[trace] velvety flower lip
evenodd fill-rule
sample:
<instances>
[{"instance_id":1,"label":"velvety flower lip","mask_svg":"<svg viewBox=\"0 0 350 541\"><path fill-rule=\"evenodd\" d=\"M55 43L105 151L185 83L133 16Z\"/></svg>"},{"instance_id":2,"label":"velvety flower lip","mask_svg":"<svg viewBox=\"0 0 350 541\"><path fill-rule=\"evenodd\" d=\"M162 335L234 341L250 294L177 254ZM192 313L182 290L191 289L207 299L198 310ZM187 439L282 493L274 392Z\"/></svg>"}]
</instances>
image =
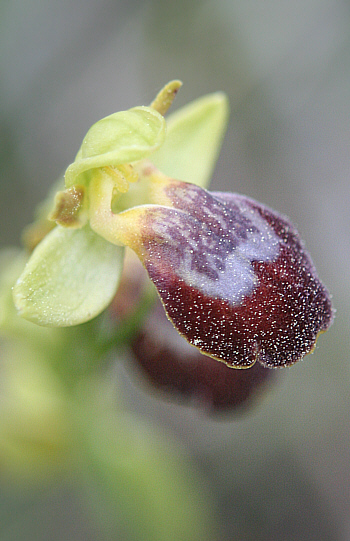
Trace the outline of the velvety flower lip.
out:
<instances>
[{"instance_id":1,"label":"velvety flower lip","mask_svg":"<svg viewBox=\"0 0 350 541\"><path fill-rule=\"evenodd\" d=\"M188 341L202 352L235 368L249 368L258 360L264 366L272 368L292 365L314 349L318 334L329 327L333 318L330 296L318 277L313 264L296 230L288 220L277 213L246 197L236 194L212 193L193 185L169 179L155 188L157 199L165 206L151 205L132 209L127 236L126 243L134 249L141 259L157 289L168 316L176 328Z\"/></svg>"}]
</instances>

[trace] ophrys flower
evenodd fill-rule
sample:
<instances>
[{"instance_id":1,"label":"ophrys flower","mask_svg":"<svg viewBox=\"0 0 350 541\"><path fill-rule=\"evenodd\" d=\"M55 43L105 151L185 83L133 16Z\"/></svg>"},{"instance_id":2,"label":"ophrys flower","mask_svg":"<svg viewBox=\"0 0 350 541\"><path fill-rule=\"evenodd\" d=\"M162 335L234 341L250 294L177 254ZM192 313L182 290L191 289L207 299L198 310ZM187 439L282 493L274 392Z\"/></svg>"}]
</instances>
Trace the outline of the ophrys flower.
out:
<instances>
[{"instance_id":1,"label":"ophrys flower","mask_svg":"<svg viewBox=\"0 0 350 541\"><path fill-rule=\"evenodd\" d=\"M220 94L207 98L201 105L187 110L188 117L181 116L169 138L170 143L175 133L179 139L183 133L182 151L177 155L179 143L170 148L165 135L164 113L179 85L173 83L162 91L151 107L137 108L105 118L90 129L74 162L66 171L67 191L57 199L55 218L59 224L36 249L15 289L15 300L22 315L40 324L53 325L70 325L91 319L108 305L116 291L122 266L123 246L131 247L141 260L156 288L169 318L180 333L201 352L236 368L249 368L257 361L267 367L291 365L313 350L319 333L330 327L333 315L329 294L321 282L296 230L286 218L245 196L225 193L210 193L200 186L212 166L223 131L227 109L225 98ZM168 171L173 168L179 170L178 155L184 163L182 180L175 180ZM152 152L155 160L166 166L162 174L152 162ZM184 181L202 171L196 185ZM136 186L130 197L130 182ZM164 139L165 157L160 154ZM202 138L199 153L197 135ZM193 150L192 162L186 161Z\"/></svg>"}]
</instances>

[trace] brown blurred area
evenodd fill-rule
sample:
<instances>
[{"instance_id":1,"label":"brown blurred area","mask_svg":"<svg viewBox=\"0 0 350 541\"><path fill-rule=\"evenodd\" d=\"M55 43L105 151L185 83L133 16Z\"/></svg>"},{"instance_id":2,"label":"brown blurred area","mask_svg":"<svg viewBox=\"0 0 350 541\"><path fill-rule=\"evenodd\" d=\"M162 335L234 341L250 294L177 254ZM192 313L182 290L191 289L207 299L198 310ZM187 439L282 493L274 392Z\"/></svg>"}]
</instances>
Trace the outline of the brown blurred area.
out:
<instances>
[{"instance_id":1,"label":"brown blurred area","mask_svg":"<svg viewBox=\"0 0 350 541\"><path fill-rule=\"evenodd\" d=\"M333 328L321 338L313 355L280 374L279 381L250 413L216 420L193 408L161 400L130 368L127 357L118 369L130 409L170 431L192 455L217 501L223 541L347 541L350 537L350 433L349 404L350 364L349 360L350 266L350 3L343 0L309 0L290 2L247 0L178 0L174 2L129 0L47 1L0 2L0 167L0 206L1 246L19 244L21 230L32 218L34 209L74 157L90 124L115 111L150 102L158 90L170 79L179 78L184 82L173 109L206 93L221 90L229 94L231 109L229 128L211 185L213 189L242 192L289 216L298 227L323 281L332 293L337 313ZM48 539L45 532L50 531L50 539L96 539L86 528L79 504L64 486L32 503L28 494L19 504L10 491L0 489L0 524L8 524L10 516L25 517L25 527L3 529L0 540Z\"/></svg>"}]
</instances>

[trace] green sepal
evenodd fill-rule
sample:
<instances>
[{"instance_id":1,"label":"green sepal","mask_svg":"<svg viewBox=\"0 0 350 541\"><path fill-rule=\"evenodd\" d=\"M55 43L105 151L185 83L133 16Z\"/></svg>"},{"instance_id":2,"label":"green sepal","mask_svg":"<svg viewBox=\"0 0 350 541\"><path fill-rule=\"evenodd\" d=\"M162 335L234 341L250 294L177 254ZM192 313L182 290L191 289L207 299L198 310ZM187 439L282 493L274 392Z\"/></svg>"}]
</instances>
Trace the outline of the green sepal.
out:
<instances>
[{"instance_id":1,"label":"green sepal","mask_svg":"<svg viewBox=\"0 0 350 541\"><path fill-rule=\"evenodd\" d=\"M167 117L167 134L165 142L160 149L152 155L151 160L161 172L168 176L204 187L208 185L221 145L226 129L229 113L228 97L223 93L217 92L203 97L196 100Z\"/></svg>"},{"instance_id":2,"label":"green sepal","mask_svg":"<svg viewBox=\"0 0 350 541\"><path fill-rule=\"evenodd\" d=\"M15 304L21 316L39 325L60 327L80 324L93 318L103 311L111 301L116 291L121 273L123 264L124 248L113 245L94 233L89 226L79 229L68 229L57 226L51 233L47 235L34 251L17 283L14 288L14 298Z\"/></svg>"},{"instance_id":3,"label":"green sepal","mask_svg":"<svg viewBox=\"0 0 350 541\"><path fill-rule=\"evenodd\" d=\"M67 189L75 184L86 184L90 177L84 173L92 169L107 166L115 167L121 164L134 162L146 158L161 146L165 138L166 124L163 116L152 108L140 106L129 110L115 113L100 120L89 129L74 162L67 169L65 175L65 181Z\"/></svg>"}]
</instances>

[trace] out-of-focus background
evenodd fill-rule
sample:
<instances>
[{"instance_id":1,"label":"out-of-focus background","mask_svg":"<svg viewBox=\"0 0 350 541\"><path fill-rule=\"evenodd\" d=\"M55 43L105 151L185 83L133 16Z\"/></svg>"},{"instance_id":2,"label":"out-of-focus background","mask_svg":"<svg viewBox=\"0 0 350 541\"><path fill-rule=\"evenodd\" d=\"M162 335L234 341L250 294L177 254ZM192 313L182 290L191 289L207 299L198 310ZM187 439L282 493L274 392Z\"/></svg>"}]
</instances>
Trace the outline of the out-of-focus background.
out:
<instances>
[{"instance_id":1,"label":"out-of-focus background","mask_svg":"<svg viewBox=\"0 0 350 541\"><path fill-rule=\"evenodd\" d=\"M265 0L178 0L174 2L159 0L92 0L60 1L20 0L0 3L0 67L1 193L0 202L1 246L19 244L21 229L31 221L35 205L44 198L53 182L73 159L90 124L112 112L149 102L167 81L179 77L184 83L173 109L207 93L222 89L228 94L231 106L230 123L211 188L241 192L291 217L304 239L320 275L332 293L337 314L333 328L319 340L315 353L290 369L278 372L279 380L249 413L209 419L192 408L168 402L152 392L127 362L120 374L129 408L177 440L189 454L213 500L220 529L217 539L253 541L346 541L350 539L350 384L349 341L350 283L350 3L344 0ZM29 507L30 493L19 501L14 486L0 489L0 540L57 539L100 539L86 525L83 511L75 495L62 486L45 494Z\"/></svg>"}]
</instances>

